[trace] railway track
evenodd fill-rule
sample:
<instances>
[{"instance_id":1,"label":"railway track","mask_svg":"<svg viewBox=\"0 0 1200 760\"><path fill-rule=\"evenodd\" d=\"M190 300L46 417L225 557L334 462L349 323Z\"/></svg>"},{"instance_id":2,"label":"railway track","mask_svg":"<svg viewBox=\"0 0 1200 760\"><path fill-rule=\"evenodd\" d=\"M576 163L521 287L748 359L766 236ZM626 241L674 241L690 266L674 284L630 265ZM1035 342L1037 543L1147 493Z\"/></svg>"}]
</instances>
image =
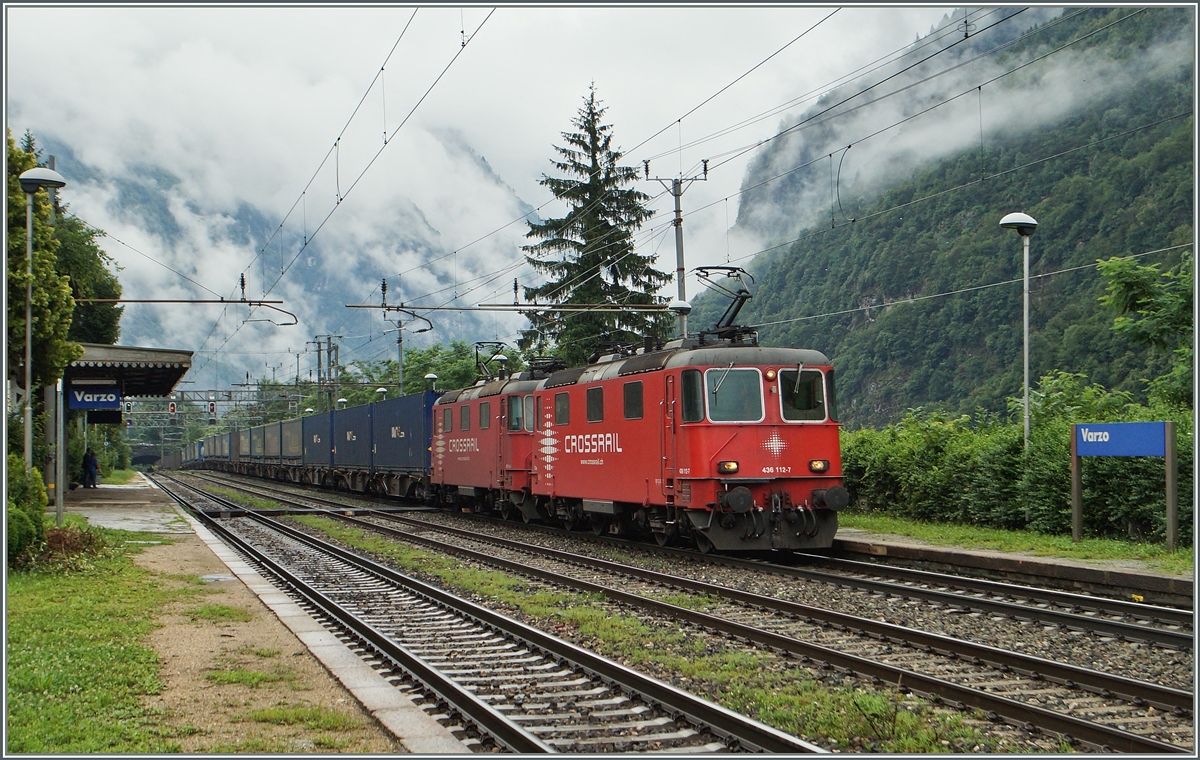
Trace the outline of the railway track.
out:
<instances>
[{"instance_id":1,"label":"railway track","mask_svg":"<svg viewBox=\"0 0 1200 760\"><path fill-rule=\"evenodd\" d=\"M1094 748L1138 752L1186 751L1193 743L1190 693L882 623L623 565L553 551L388 514L373 518L374 523L341 516L344 520L519 573L536 576L542 581L603 595L622 604L635 605L799 658L815 669L857 674L878 683L901 683L923 695L962 708L977 708L995 719L1026 727L1038 727ZM666 586L721 600L704 614L652 601ZM427 537L431 529L456 535L455 546ZM377 524L380 519L405 522L410 532L401 532ZM485 550L471 549L463 543L488 546Z\"/></svg>"},{"instance_id":2,"label":"railway track","mask_svg":"<svg viewBox=\"0 0 1200 760\"><path fill-rule=\"evenodd\" d=\"M804 555L811 560L833 568L833 572L776 563L710 556L668 548L657 548L653 553L701 560L712 565L771 572L784 577L860 591L904 597L942 606L950 610L969 610L1055 626L1125 641L1143 642L1187 651L1194 646L1192 611L1007 583L928 572L901 567ZM292 506L308 506L293 499L301 499L324 508L363 508L363 502L349 497L334 499L329 495L289 489ZM240 480L217 478L206 472L205 476L254 495L278 500L281 489L270 483L272 490ZM604 543L643 552L649 550L645 544L604 537ZM590 540L596 538L545 526L524 526L529 529Z\"/></svg>"},{"instance_id":3,"label":"railway track","mask_svg":"<svg viewBox=\"0 0 1200 760\"><path fill-rule=\"evenodd\" d=\"M307 604L361 641L379 670L404 672L477 727L487 741L513 752L604 752L619 751L703 753L739 751L816 752L820 748L678 689L355 554L320 541L267 517L249 516L207 522L225 539L305 599ZM231 504L172 478L159 481L179 502L206 501L192 511L231 508Z\"/></svg>"}]
</instances>

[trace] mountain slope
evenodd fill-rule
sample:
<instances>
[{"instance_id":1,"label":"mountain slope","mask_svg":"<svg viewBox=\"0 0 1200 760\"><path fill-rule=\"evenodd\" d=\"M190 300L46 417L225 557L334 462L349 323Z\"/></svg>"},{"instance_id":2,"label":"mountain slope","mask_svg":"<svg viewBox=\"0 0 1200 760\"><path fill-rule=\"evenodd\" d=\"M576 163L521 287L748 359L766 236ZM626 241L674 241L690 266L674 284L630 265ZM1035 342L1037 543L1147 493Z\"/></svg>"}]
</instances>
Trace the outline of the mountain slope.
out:
<instances>
[{"instance_id":1,"label":"mountain slope","mask_svg":"<svg viewBox=\"0 0 1200 760\"><path fill-rule=\"evenodd\" d=\"M852 426L888 424L914 406L938 407L959 413L1005 410L1005 398L1020 395L1022 366L1021 244L1019 237L998 227L999 218L1014 210L1030 214L1041 223L1031 245L1031 358L1033 379L1052 369L1084 373L1103 385L1143 393L1144 380L1165 371L1169 359L1133 346L1110 330L1113 315L1097 302L1104 286L1092 266L1098 258L1138 254L1188 243L1193 240L1193 65L1178 52L1189 48L1194 19L1191 9L1157 9L1132 16L1103 32L1084 36L1131 13L1127 11L1088 11L1056 25L1053 40L1037 40L1039 49L1084 37L1089 47L1075 58L1092 62L1076 76L1124 66L1130 75L1122 86L1106 81L1102 104L1074 110L1032 132L1013 126L991 135L985 146L918 163L920 170L880 193L883 182L838 184L839 201L831 212L829 166L825 166L825 206L814 215L826 221L793 234L800 239L777 252L758 256L749 268L756 278L756 294L739 322L758 325L764 344L814 347L830 355L838 369L842 417ZM770 202L775 209L811 200L815 183L797 178L789 189L774 188ZM756 163L744 185L753 186L767 169L805 158L781 144ZM708 324L724 305L704 296L697 300L696 324ZM1020 86L1054 79L1059 73L1030 66ZM739 220L775 219L747 198ZM1185 249L1175 249L1140 260L1174 265ZM1014 48L1008 54L1015 60L1038 51ZM938 140L937 126L920 134L926 140ZM762 231L768 241L784 227ZM797 205L797 215L813 212Z\"/></svg>"}]
</instances>

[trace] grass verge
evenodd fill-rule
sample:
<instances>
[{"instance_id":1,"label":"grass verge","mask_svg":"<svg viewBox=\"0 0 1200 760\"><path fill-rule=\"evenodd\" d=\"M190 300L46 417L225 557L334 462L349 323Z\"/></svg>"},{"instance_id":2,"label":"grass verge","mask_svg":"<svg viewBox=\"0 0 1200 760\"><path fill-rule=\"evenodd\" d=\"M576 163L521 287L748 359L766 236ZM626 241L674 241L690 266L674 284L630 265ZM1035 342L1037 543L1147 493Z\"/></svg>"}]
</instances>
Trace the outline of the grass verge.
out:
<instances>
[{"instance_id":1,"label":"grass verge","mask_svg":"<svg viewBox=\"0 0 1200 760\"><path fill-rule=\"evenodd\" d=\"M219 495L243 505L256 509L280 509L282 505L274 501L258 498L227 487L213 485L209 483L206 483L201 486L209 492Z\"/></svg>"},{"instance_id":2,"label":"grass verge","mask_svg":"<svg viewBox=\"0 0 1200 760\"><path fill-rule=\"evenodd\" d=\"M839 515L839 526L914 538L936 545L1019 553L1082 560L1132 560L1145 562L1153 571L1192 576L1194 569L1194 557L1190 547L1168 553L1162 545L1132 543L1118 540L1091 538L1074 543L1069 536L1053 536L1024 531L1013 531L943 523L933 524L884 515L844 512Z\"/></svg>"},{"instance_id":3,"label":"grass verge","mask_svg":"<svg viewBox=\"0 0 1200 760\"><path fill-rule=\"evenodd\" d=\"M103 476L103 483L110 485L127 485L138 473L133 470L113 470L108 474Z\"/></svg>"},{"instance_id":4,"label":"grass verge","mask_svg":"<svg viewBox=\"0 0 1200 760\"><path fill-rule=\"evenodd\" d=\"M250 720L278 725L302 725L310 729L328 731L343 731L351 729L359 725L358 721L346 714L319 707L275 707L251 712Z\"/></svg>"},{"instance_id":5,"label":"grass verge","mask_svg":"<svg viewBox=\"0 0 1200 760\"><path fill-rule=\"evenodd\" d=\"M141 549L129 540L150 539L151 535L91 528L107 548L89 557L88 563L46 564L35 570L8 573L7 753L51 753L62 754L179 752L179 744L159 726L159 714L143 705L143 697L160 692L159 661L154 650L142 644L164 606L204 592L198 585L168 590L153 574L136 566L128 555Z\"/></svg>"},{"instance_id":6,"label":"grass verge","mask_svg":"<svg viewBox=\"0 0 1200 760\"><path fill-rule=\"evenodd\" d=\"M805 669L773 655L729 642L696 639L687 629L665 624L651 626L634 615L616 615L598 605L595 595L554 591L529 586L529 581L499 572L466 567L459 560L422 551L326 518L304 515L291 518L325 533L346 544L385 557L406 569L432 574L463 595L478 595L541 621L544 627L583 640L592 651L634 664L662 679L794 734L828 742L848 751L918 752L1006 751L1013 748L993 746L958 713L934 709L929 703L884 689L876 690L850 681L820 682ZM705 599L693 604L704 607Z\"/></svg>"}]
</instances>

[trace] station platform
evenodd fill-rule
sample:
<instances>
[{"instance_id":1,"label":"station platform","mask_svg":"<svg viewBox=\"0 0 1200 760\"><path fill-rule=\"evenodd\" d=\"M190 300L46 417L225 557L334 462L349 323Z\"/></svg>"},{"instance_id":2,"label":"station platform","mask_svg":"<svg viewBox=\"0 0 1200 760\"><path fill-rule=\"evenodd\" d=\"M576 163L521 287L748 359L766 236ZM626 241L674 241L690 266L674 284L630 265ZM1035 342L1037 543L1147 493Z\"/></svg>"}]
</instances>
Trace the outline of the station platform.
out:
<instances>
[{"instance_id":1,"label":"station platform","mask_svg":"<svg viewBox=\"0 0 1200 760\"><path fill-rule=\"evenodd\" d=\"M209 556L209 566L227 568L228 574L201 575L202 580L243 583L279 627L279 635L290 637L295 646L286 651L307 648L329 674L408 751L421 754L466 754L470 751L453 734L396 689L332 633L319 624L286 595L256 571L178 505L170 496L139 473L128 485L102 485L94 489L78 488L68 493L64 506L65 513L83 515L91 526L149 533L176 534L174 545L196 542L198 550ZM185 557L195 552L176 551L178 568L169 557L158 568L165 573L179 575L196 575L194 565L184 566Z\"/></svg>"},{"instance_id":2,"label":"station platform","mask_svg":"<svg viewBox=\"0 0 1200 760\"><path fill-rule=\"evenodd\" d=\"M907 537L842 528L834 539L832 557L868 562L876 559L924 570L988 578L992 580L1047 586L1073 592L1120 598L1153 604L1193 608L1194 578L1189 576L1162 573L1137 560L1077 560L1018 553L935 545Z\"/></svg>"}]
</instances>

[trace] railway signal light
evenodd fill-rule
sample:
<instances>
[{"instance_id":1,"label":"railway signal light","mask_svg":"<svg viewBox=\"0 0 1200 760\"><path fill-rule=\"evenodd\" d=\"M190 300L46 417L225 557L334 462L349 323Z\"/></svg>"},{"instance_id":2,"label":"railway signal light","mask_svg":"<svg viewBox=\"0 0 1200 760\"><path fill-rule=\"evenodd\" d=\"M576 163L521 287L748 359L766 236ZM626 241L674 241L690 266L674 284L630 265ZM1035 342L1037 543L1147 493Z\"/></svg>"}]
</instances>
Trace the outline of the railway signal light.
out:
<instances>
[{"instance_id":1,"label":"railway signal light","mask_svg":"<svg viewBox=\"0 0 1200 760\"><path fill-rule=\"evenodd\" d=\"M209 415L208 424L210 425L216 425L216 405L215 401L208 401L208 408Z\"/></svg>"},{"instance_id":2,"label":"railway signal light","mask_svg":"<svg viewBox=\"0 0 1200 760\"><path fill-rule=\"evenodd\" d=\"M128 413L132 413L132 411L133 407L132 402L127 401L126 403L125 401L125 413L130 414Z\"/></svg>"},{"instance_id":3,"label":"railway signal light","mask_svg":"<svg viewBox=\"0 0 1200 760\"><path fill-rule=\"evenodd\" d=\"M168 407L170 414L174 415L177 409L176 402L170 401Z\"/></svg>"}]
</instances>

